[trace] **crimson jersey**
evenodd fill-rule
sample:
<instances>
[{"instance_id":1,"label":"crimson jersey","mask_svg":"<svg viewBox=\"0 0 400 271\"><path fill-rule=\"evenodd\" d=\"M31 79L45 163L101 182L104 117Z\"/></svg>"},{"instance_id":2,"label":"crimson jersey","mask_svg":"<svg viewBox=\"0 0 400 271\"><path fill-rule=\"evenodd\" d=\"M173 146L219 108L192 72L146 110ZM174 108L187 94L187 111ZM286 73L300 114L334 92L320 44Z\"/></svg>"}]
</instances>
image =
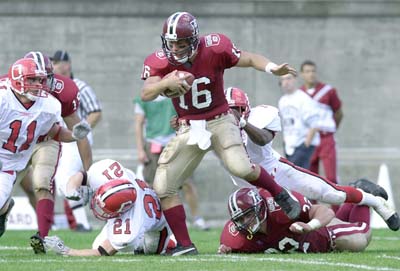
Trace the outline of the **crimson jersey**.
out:
<instances>
[{"instance_id":1,"label":"crimson jersey","mask_svg":"<svg viewBox=\"0 0 400 271\"><path fill-rule=\"evenodd\" d=\"M186 71L192 73L195 77L191 90L184 95L172 99L176 111L181 118L197 120L200 119L208 119L216 115L226 112L229 108L224 93L224 85L223 78L224 70L236 65L239 60L241 52L233 44L228 37L221 34L210 34L205 36L200 37L200 41L197 54L194 61L190 67L184 64L177 66L170 64L164 53L161 49L152 54L145 59L143 68L142 79L144 80L152 76L158 76L162 78L167 74L175 70Z\"/></svg>"},{"instance_id":2,"label":"crimson jersey","mask_svg":"<svg viewBox=\"0 0 400 271\"><path fill-rule=\"evenodd\" d=\"M79 104L79 90L73 80L67 77L61 75L55 74L55 87L54 91L49 93L56 98L61 104L61 116L64 118L70 115L75 112L78 108ZM0 80L4 80L4 79L8 78L8 74L0 76Z\"/></svg>"},{"instance_id":3,"label":"crimson jersey","mask_svg":"<svg viewBox=\"0 0 400 271\"><path fill-rule=\"evenodd\" d=\"M318 82L314 88L308 89L304 86L304 85L300 88L309 95L316 101L320 103L324 104L330 107L333 112L336 112L341 106L341 101L338 96L337 93L336 89L329 85Z\"/></svg>"},{"instance_id":4,"label":"crimson jersey","mask_svg":"<svg viewBox=\"0 0 400 271\"><path fill-rule=\"evenodd\" d=\"M273 253L280 252L291 252L314 253L331 251L331 246L329 234L326 227L317 230L306 234L295 234L288 229L294 221L290 220L281 208L275 203L271 194L267 190L260 189L260 194L264 199L268 207L267 222L267 234L261 233L255 234L252 238L237 230L232 221L227 222L221 234L220 243L232 248L232 252L256 253L259 252ZM292 192L301 204L301 211L299 218L295 221L301 221L305 223L309 222L309 211L311 207L311 203L305 197L298 193Z\"/></svg>"}]
</instances>

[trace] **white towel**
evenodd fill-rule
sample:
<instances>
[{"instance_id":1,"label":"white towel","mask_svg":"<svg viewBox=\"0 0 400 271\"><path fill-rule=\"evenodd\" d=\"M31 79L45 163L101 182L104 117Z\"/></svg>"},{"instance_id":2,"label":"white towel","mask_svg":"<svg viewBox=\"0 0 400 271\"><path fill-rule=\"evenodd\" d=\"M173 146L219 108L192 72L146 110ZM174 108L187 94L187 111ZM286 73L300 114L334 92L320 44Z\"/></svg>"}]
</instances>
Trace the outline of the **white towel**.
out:
<instances>
[{"instance_id":1,"label":"white towel","mask_svg":"<svg viewBox=\"0 0 400 271\"><path fill-rule=\"evenodd\" d=\"M207 150L211 145L211 137L212 133L207 130L206 127L206 120L190 120L190 124L189 139L187 143L189 145L193 145L197 144L201 150Z\"/></svg>"}]
</instances>

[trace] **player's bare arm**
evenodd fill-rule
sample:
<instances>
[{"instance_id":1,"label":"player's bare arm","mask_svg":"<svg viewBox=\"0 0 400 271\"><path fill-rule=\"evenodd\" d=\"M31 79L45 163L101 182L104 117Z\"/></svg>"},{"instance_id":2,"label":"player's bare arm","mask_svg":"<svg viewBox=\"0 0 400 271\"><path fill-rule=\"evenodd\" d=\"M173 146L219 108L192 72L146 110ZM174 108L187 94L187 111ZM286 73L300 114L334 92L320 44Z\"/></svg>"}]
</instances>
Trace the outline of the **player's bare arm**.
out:
<instances>
[{"instance_id":1,"label":"player's bare arm","mask_svg":"<svg viewBox=\"0 0 400 271\"><path fill-rule=\"evenodd\" d=\"M146 154L145 149L145 141L143 136L144 132L143 130L145 123L145 116L142 114L137 114L136 112L135 117L135 125L134 123L135 129L135 133L136 145L138 153L138 160L143 164L147 163L149 160Z\"/></svg>"},{"instance_id":2,"label":"player's bare arm","mask_svg":"<svg viewBox=\"0 0 400 271\"><path fill-rule=\"evenodd\" d=\"M153 100L159 96L160 94L168 89L175 92L183 94L191 87L183 82L190 76L178 77L176 69L162 78L158 76L154 76L148 77L145 81L143 86L142 91L141 97L143 101L149 101Z\"/></svg>"},{"instance_id":3,"label":"player's bare arm","mask_svg":"<svg viewBox=\"0 0 400 271\"><path fill-rule=\"evenodd\" d=\"M241 54L240 58L237 64L236 63L236 67L252 67L257 70L262 71L266 71L270 72L275 75L280 76L288 74L296 75L297 73L298 72L287 63L285 63L278 65L275 64L265 57L261 55L244 51L242 51Z\"/></svg>"},{"instance_id":4,"label":"player's bare arm","mask_svg":"<svg viewBox=\"0 0 400 271\"><path fill-rule=\"evenodd\" d=\"M82 159L83 166L85 170L88 170L93 161L92 158L92 153L90 145L88 140L86 137L81 140L78 141L77 144L81 159ZM79 117L76 112L74 112L68 116L64 117L64 120L68 128L68 129L72 130L74 125L78 124L81 121Z\"/></svg>"},{"instance_id":5,"label":"player's bare arm","mask_svg":"<svg viewBox=\"0 0 400 271\"><path fill-rule=\"evenodd\" d=\"M307 233L318 229L327 225L335 216L333 210L323 205L312 205L309 211L309 215L310 221L307 223L301 222L299 221L294 223L290 226L290 230L293 232L300 234Z\"/></svg>"},{"instance_id":6,"label":"player's bare arm","mask_svg":"<svg viewBox=\"0 0 400 271\"><path fill-rule=\"evenodd\" d=\"M73 195L78 189L82 184L83 186L84 173L82 172L77 172L69 178L69 179L66 186L66 197L70 199L71 198L67 195Z\"/></svg>"},{"instance_id":7,"label":"player's bare arm","mask_svg":"<svg viewBox=\"0 0 400 271\"><path fill-rule=\"evenodd\" d=\"M343 112L342 108L339 108L334 114L334 119L336 123L337 128L338 128L343 118Z\"/></svg>"},{"instance_id":8,"label":"player's bare arm","mask_svg":"<svg viewBox=\"0 0 400 271\"><path fill-rule=\"evenodd\" d=\"M45 236L45 245L47 250L51 250L60 255L75 256L111 256L118 252L113 248L108 239L103 242L97 249L72 249L65 245L63 240L56 236Z\"/></svg>"},{"instance_id":9,"label":"player's bare arm","mask_svg":"<svg viewBox=\"0 0 400 271\"><path fill-rule=\"evenodd\" d=\"M256 127L250 123L246 121L245 122L242 127L246 132L250 139L255 143L260 146L263 146L267 144L273 140L274 136L273 132L270 131L266 129L260 129ZM240 121L241 115L237 110L233 109L232 110L233 114L234 114L238 121Z\"/></svg>"},{"instance_id":10,"label":"player's bare arm","mask_svg":"<svg viewBox=\"0 0 400 271\"><path fill-rule=\"evenodd\" d=\"M90 125L92 129L96 126L101 119L102 117L102 112L100 111L96 111L98 112L93 112L89 113L86 119L86 120Z\"/></svg>"},{"instance_id":11,"label":"player's bare arm","mask_svg":"<svg viewBox=\"0 0 400 271\"><path fill-rule=\"evenodd\" d=\"M311 128L308 132L304 144L306 147L310 147L312 140L317 132L318 132L318 129L316 128Z\"/></svg>"}]
</instances>

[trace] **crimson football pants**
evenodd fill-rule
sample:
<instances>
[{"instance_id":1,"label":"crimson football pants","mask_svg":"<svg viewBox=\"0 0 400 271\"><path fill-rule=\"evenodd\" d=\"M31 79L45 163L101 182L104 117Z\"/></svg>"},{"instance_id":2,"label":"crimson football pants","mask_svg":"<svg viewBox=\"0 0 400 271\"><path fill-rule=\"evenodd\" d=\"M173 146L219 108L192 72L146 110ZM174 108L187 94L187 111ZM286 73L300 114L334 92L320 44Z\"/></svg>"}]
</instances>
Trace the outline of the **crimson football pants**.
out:
<instances>
[{"instance_id":1,"label":"crimson football pants","mask_svg":"<svg viewBox=\"0 0 400 271\"><path fill-rule=\"evenodd\" d=\"M312 156L310 160L310 170L315 173L319 174L319 163L321 159L324 169L325 175L328 180L332 182L337 183L337 169L336 144L333 133L329 133L324 135L320 134L321 138L320 145L316 147Z\"/></svg>"}]
</instances>

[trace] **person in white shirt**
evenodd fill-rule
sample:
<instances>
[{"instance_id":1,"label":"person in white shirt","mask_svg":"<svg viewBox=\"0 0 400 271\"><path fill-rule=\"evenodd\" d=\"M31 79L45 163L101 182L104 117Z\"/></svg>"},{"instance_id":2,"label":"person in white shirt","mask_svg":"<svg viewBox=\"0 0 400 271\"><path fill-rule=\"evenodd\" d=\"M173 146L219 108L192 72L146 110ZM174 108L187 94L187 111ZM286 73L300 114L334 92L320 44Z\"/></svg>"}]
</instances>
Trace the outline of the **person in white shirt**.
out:
<instances>
[{"instance_id":1,"label":"person in white shirt","mask_svg":"<svg viewBox=\"0 0 400 271\"><path fill-rule=\"evenodd\" d=\"M11 197L13 186L20 174L27 166L37 143L52 139L56 141L71 142L85 138L90 129L88 125L82 123L74 124L72 132L66 128L60 126L59 122L61 118L61 103L48 93L49 89L47 83L47 72L35 59L25 58L16 61L9 69L7 78L0 79L0 142L2 142L0 149L0 159L2 166L0 173L0 237L4 234L7 217L15 203Z\"/></svg>"},{"instance_id":2,"label":"person in white shirt","mask_svg":"<svg viewBox=\"0 0 400 271\"><path fill-rule=\"evenodd\" d=\"M400 228L400 219L398 213L387 204L387 193L379 186L366 180L356 183L358 187L342 186L336 184L316 174L295 165L284 158L272 148L272 141L276 133L281 131L281 124L278 109L272 106L266 105L260 105L250 109L250 105L246 93L238 88L232 87L225 90L226 99L237 120L242 133L242 138L251 161L260 165L271 175L278 184L286 188L300 193L312 200L316 200L331 204L338 205L344 203L353 203L359 205L366 205L372 207L385 221L391 230L396 231ZM251 186L250 184L241 179L236 177L232 177L233 182L237 185L242 186Z\"/></svg>"},{"instance_id":3,"label":"person in white shirt","mask_svg":"<svg viewBox=\"0 0 400 271\"><path fill-rule=\"evenodd\" d=\"M288 160L298 166L309 169L310 159L316 146L318 146L320 142L320 138L318 133L319 117L316 103L305 93L296 87L296 77L289 74L280 77L279 84L284 94L280 99L278 105L282 122L283 138L285 155Z\"/></svg>"},{"instance_id":4,"label":"person in white shirt","mask_svg":"<svg viewBox=\"0 0 400 271\"><path fill-rule=\"evenodd\" d=\"M91 209L96 217L107 222L103 229L93 242L91 249L73 249L65 246L63 240L56 236L48 236L44 239L46 250L51 250L61 255L76 256L109 256L119 252L154 254L164 254L170 242L171 232L163 214L158 197L145 181L139 180L132 171L124 167L117 161L109 159L104 159L93 164L87 172L78 172L69 179L67 186L68 199L87 201L91 199ZM91 197L91 190L95 191L95 195Z\"/></svg>"}]
</instances>

